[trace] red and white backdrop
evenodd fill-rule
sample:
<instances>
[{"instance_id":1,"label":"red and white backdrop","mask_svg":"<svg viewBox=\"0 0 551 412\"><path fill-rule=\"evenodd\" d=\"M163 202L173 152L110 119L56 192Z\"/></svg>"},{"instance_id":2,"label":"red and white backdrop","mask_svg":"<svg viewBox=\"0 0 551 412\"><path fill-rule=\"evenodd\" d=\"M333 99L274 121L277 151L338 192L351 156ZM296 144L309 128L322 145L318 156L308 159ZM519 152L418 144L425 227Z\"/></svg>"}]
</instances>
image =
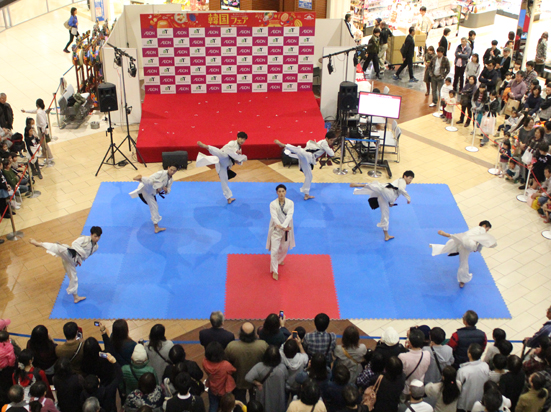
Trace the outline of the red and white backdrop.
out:
<instances>
[{"instance_id":1,"label":"red and white backdrop","mask_svg":"<svg viewBox=\"0 0 551 412\"><path fill-rule=\"evenodd\" d=\"M285 13L242 12L238 13L166 13L141 15L141 31L145 86L145 94L224 93L249 92L291 92L312 90L315 24L315 12Z\"/></svg>"}]
</instances>

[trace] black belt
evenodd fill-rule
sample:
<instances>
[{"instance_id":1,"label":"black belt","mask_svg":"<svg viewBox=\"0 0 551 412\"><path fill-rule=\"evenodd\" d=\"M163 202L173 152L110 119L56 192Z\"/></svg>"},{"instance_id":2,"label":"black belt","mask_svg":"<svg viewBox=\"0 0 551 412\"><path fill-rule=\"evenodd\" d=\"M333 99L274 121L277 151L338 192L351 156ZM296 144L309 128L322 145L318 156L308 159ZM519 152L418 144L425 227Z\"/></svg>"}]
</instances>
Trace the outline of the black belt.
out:
<instances>
[{"instance_id":1,"label":"black belt","mask_svg":"<svg viewBox=\"0 0 551 412\"><path fill-rule=\"evenodd\" d=\"M140 192L139 197L142 201L144 204L148 205L147 201L146 201L141 193ZM153 196L154 200L157 201L156 196ZM163 198L165 198L161 195L159 195Z\"/></svg>"}]
</instances>

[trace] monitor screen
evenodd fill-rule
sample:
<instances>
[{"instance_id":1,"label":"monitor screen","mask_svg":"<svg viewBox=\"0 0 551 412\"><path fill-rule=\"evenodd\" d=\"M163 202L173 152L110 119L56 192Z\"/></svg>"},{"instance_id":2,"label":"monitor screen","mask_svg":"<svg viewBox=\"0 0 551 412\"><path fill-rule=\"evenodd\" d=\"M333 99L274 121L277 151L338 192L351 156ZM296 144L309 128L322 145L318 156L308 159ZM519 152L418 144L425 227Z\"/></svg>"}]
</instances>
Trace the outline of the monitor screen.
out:
<instances>
[{"instance_id":1,"label":"monitor screen","mask_svg":"<svg viewBox=\"0 0 551 412\"><path fill-rule=\"evenodd\" d=\"M222 10L240 11L240 0L222 0L221 3L221 10Z\"/></svg>"},{"instance_id":2,"label":"monitor screen","mask_svg":"<svg viewBox=\"0 0 551 412\"><path fill-rule=\"evenodd\" d=\"M358 111L359 114L363 115L385 117L387 118L398 119L400 115L401 101L401 96L384 95L384 94L364 92L360 92Z\"/></svg>"}]
</instances>

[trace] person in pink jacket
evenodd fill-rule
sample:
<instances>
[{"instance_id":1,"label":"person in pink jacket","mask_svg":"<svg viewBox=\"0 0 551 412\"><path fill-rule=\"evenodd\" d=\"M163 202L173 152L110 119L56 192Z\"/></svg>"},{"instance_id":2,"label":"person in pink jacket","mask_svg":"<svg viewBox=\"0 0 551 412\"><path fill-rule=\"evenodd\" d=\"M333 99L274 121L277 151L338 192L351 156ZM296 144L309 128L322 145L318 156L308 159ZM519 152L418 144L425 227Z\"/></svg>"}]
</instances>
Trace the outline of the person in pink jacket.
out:
<instances>
[{"instance_id":1,"label":"person in pink jacket","mask_svg":"<svg viewBox=\"0 0 551 412\"><path fill-rule=\"evenodd\" d=\"M225 359L225 354L222 345L218 342L210 342L205 351L205 358L202 364L203 368L208 376L206 384L208 388L209 408L209 412L217 412L219 407L220 401L223 395L233 391L236 387L235 381L231 375L237 371L235 367Z\"/></svg>"},{"instance_id":2,"label":"person in pink jacket","mask_svg":"<svg viewBox=\"0 0 551 412\"><path fill-rule=\"evenodd\" d=\"M8 332L4 331L0 331L0 370L9 367L13 367L15 364L15 359L16 359L14 351L14 347L10 341Z\"/></svg>"}]
</instances>

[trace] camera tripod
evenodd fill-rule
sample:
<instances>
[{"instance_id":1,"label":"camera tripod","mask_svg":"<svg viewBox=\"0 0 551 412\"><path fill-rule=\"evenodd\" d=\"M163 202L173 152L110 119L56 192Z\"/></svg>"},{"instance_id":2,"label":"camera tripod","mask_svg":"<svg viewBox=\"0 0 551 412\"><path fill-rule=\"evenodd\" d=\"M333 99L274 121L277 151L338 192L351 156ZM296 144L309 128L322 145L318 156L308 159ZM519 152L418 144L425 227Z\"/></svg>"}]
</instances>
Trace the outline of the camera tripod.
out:
<instances>
[{"instance_id":1,"label":"camera tripod","mask_svg":"<svg viewBox=\"0 0 551 412\"><path fill-rule=\"evenodd\" d=\"M123 152L119 148L113 141L113 130L114 130L112 126L110 112L108 112L108 118L109 126L106 132L106 137L109 133L111 143L107 150L105 155L95 175L96 177L101 169L101 167L105 164L112 166L116 166L117 164L115 160L115 153L117 150L135 170L139 170L137 168Z\"/></svg>"}]
</instances>

